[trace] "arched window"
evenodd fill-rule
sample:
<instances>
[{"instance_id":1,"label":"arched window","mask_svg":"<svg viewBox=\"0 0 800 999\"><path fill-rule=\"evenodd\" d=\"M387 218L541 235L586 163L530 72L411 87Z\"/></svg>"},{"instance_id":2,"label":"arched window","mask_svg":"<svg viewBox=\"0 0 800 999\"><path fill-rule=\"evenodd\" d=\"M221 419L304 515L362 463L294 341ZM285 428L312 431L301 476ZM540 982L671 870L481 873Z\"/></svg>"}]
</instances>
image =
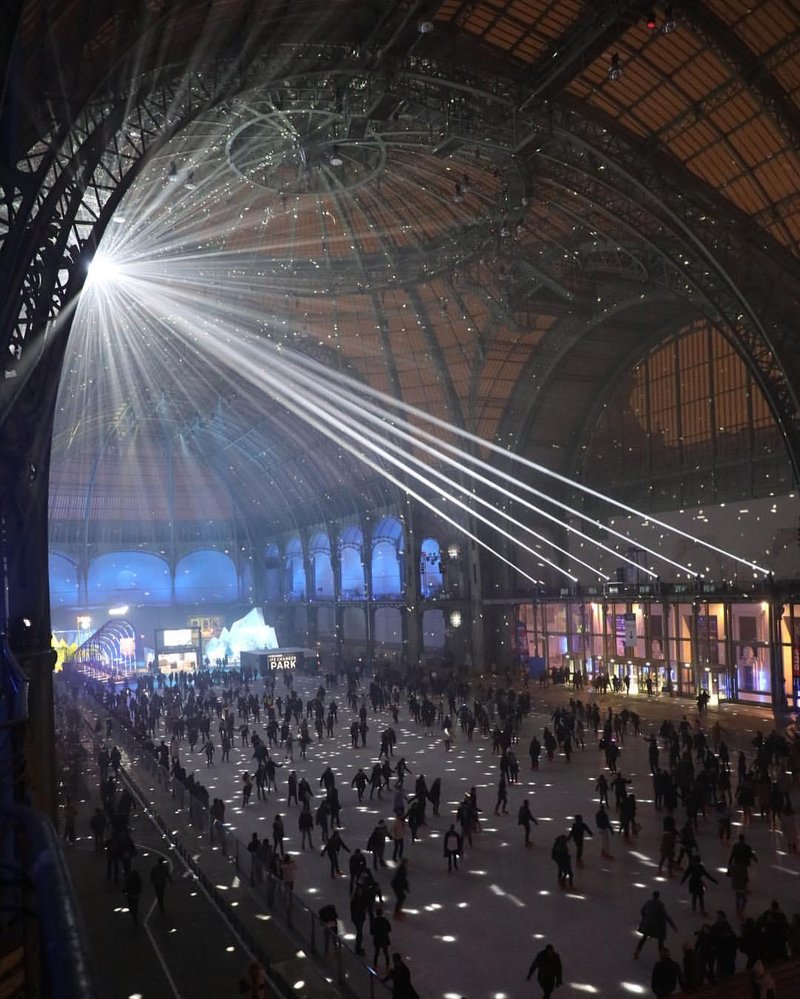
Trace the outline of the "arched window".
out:
<instances>
[{"instance_id":1,"label":"arched window","mask_svg":"<svg viewBox=\"0 0 800 999\"><path fill-rule=\"evenodd\" d=\"M178 562L175 573L175 602L179 604L192 604L234 602L239 599L239 583L236 567L232 558L223 552L211 549L193 551Z\"/></svg>"},{"instance_id":2,"label":"arched window","mask_svg":"<svg viewBox=\"0 0 800 999\"><path fill-rule=\"evenodd\" d=\"M294 537L287 545L285 559L287 586L286 599L291 600L304 600L306 596L306 589L307 583L303 555L302 543L299 537Z\"/></svg>"},{"instance_id":3,"label":"arched window","mask_svg":"<svg viewBox=\"0 0 800 999\"><path fill-rule=\"evenodd\" d=\"M403 526L397 518L383 518L376 526L373 532L372 563L372 594L374 598L401 597L403 590L401 575L400 556L403 550Z\"/></svg>"},{"instance_id":4,"label":"arched window","mask_svg":"<svg viewBox=\"0 0 800 999\"><path fill-rule=\"evenodd\" d=\"M87 584L88 600L90 604L169 604L172 600L172 587L170 570L166 561L153 553L121 551L97 556L89 565Z\"/></svg>"},{"instance_id":5,"label":"arched window","mask_svg":"<svg viewBox=\"0 0 800 999\"><path fill-rule=\"evenodd\" d=\"M340 551L341 579L341 598L346 599L359 599L365 596L365 579L363 559L363 533L359 527L351 525L342 530L339 543Z\"/></svg>"},{"instance_id":6,"label":"arched window","mask_svg":"<svg viewBox=\"0 0 800 999\"><path fill-rule=\"evenodd\" d=\"M77 608L81 605L77 568L75 564L65 556L55 552L50 552L48 561L49 567L49 582L51 607Z\"/></svg>"},{"instance_id":7,"label":"arched window","mask_svg":"<svg viewBox=\"0 0 800 999\"><path fill-rule=\"evenodd\" d=\"M698 320L648 354L620 380L593 424L582 454L583 475L589 484L638 504L644 497L653 508L671 509L733 499L748 495L773 495L792 486L782 433L755 378L730 340L705 320Z\"/></svg>"},{"instance_id":8,"label":"arched window","mask_svg":"<svg viewBox=\"0 0 800 999\"><path fill-rule=\"evenodd\" d=\"M422 541L420 561L420 592L423 597L431 597L439 595L443 588L443 575L441 569L442 557L439 542L432 538L427 538Z\"/></svg>"},{"instance_id":9,"label":"arched window","mask_svg":"<svg viewBox=\"0 0 800 999\"><path fill-rule=\"evenodd\" d=\"M283 570L281 556L277 544L273 543L266 546L264 557L264 596L266 601L272 603L280 601L284 599Z\"/></svg>"},{"instance_id":10,"label":"arched window","mask_svg":"<svg viewBox=\"0 0 800 999\"><path fill-rule=\"evenodd\" d=\"M309 543L309 554L314 564L314 582L315 592L312 596L318 599L331 599L334 594L334 587L333 570L331 560L330 541L326 533L317 533Z\"/></svg>"}]
</instances>

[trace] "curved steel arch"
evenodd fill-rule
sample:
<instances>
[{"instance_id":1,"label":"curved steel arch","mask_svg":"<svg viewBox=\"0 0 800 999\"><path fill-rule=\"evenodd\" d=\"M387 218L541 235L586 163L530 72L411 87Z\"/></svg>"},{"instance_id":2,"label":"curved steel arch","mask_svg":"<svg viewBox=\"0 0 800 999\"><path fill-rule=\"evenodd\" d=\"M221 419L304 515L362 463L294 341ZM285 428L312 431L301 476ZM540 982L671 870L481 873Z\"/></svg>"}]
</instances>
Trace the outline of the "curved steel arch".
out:
<instances>
[{"instance_id":1,"label":"curved steel arch","mask_svg":"<svg viewBox=\"0 0 800 999\"><path fill-rule=\"evenodd\" d=\"M715 316L715 321L723 325L754 376L780 428L796 481L800 482L800 409L795 381L791 373L791 353L779 351L750 300L725 268L725 260L733 253L733 245L726 245L722 254L716 246L708 246L692 229L692 221L697 218L699 230L714 230L714 222L688 199L678 195L660 174L650 189L631 170L633 153L604 127L585 121L581 126L589 135L577 135L562 126L555 127L530 160L541 173L548 157L557 171L550 179L580 195L588 205L606 204L610 192L616 199L614 217L628 234L639 230L639 240L648 244L653 255L660 257L676 293L681 293L680 282L685 282L683 294L692 289L686 300ZM626 151L618 163L610 151L618 148ZM682 212L666 206L671 196ZM602 165L604 180L598 180L598 167Z\"/></svg>"}]
</instances>

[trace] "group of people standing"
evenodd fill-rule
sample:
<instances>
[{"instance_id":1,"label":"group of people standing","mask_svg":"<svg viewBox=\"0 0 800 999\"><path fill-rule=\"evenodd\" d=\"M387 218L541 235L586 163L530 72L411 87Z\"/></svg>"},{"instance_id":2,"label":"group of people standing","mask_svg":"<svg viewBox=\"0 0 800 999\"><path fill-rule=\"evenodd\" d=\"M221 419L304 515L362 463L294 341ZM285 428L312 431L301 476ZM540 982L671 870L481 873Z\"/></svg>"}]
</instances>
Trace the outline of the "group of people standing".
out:
<instances>
[{"instance_id":1,"label":"group of people standing","mask_svg":"<svg viewBox=\"0 0 800 999\"><path fill-rule=\"evenodd\" d=\"M704 730L700 723L666 721L646 745L660 830L643 830L632 778L622 773L626 739L641 738L639 715L628 707L602 712L597 702L585 705L574 699L551 714L543 731L532 736L529 748L531 770L571 765L575 753L601 751L606 767L595 783L596 801L589 812L590 796L574 801L572 818L553 838L550 851L559 887L572 889L583 866L586 841L597 835L602 861L612 860L611 839L633 846L640 835L657 844L668 877L680 871L695 911L705 917L707 888L715 883L714 864L703 862L698 845L698 824L712 817L725 851L731 853L729 871L738 917L745 920L749 871L756 860L728 843L734 802L742 808L745 822L764 800L766 818L791 830L791 788L775 779L769 800L757 795L749 816L739 790L780 772L779 760L787 761L779 740L770 737L756 748L755 762L739 772L734 792L730 751L720 731ZM314 848L313 829L321 830L319 848L333 878L350 876L349 908L359 951L364 951L365 926L373 937L373 964L382 957L388 972L392 964L389 938L377 916L389 923L377 877L389 864L387 846L392 845L389 887L394 896L394 918L403 919L405 899L410 889L407 843L428 842L420 836L432 812L438 819L443 787L438 777L429 787L423 773L412 773L394 734L400 711L400 689L373 680L366 691L350 679L346 696L358 728L346 720L354 753L373 741L377 757L371 765L348 771L327 764L318 781L323 796L284 762L287 771L285 811L274 817L283 830L285 817L296 807L302 851ZM464 739L471 741L475 728L491 742L497 759L496 798L486 811L502 821L510 814L523 829L525 847L532 848L539 824L532 811L518 757L522 727L531 705L527 692L488 689L469 703L457 704L466 691L445 691L440 698L425 690L408 690L408 716L426 732L438 726L452 735L460 723ZM324 744L338 720L330 692L321 687L306 704L291 690L283 701L267 691L259 700L261 713L274 736L256 734L252 690L243 692L233 685L219 696L206 689L191 700L191 711L215 712L229 732L232 711L239 725L248 725L247 746L263 747L275 766L261 800L278 801L278 763L271 754L277 747L287 753L286 724L298 729L307 719L319 737L311 743L315 757L327 753ZM477 788L473 786L439 825L438 841L448 874L456 875L482 824ZM390 806L359 848L343 830L338 779L350 784L355 807ZM684 982L702 966L704 978L727 973L726 958L707 961L709 931L701 930L690 950L705 955L679 965ZM552 946L537 954L529 978L535 973L545 996L560 982L561 960ZM671 955L662 953L665 934L643 932L642 943L652 937L659 941L659 957L653 969L653 992L664 997L672 974ZM176 706L189 710L190 696L185 694L170 701L170 726L174 725ZM727 930L718 918L711 926L716 951ZM370 716L369 703L374 712L391 712L392 723L380 725ZM638 925L648 927L658 906L654 904ZM275 855L283 853L283 832L273 844ZM174 736L181 754L185 748L179 726ZM243 785L242 808L253 804ZM752 950L753 966L761 958L757 948ZM293 858L292 885L299 868ZM347 873L340 858L349 854ZM282 864L272 871L282 877Z\"/></svg>"}]
</instances>

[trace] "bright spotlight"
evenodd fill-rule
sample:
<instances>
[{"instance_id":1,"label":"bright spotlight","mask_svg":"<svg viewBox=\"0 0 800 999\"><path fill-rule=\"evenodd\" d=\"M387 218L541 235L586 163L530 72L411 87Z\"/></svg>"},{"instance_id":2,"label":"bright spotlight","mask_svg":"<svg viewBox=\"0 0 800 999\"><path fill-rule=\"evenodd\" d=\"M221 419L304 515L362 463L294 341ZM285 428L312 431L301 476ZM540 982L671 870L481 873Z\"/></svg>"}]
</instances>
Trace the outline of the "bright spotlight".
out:
<instances>
[{"instance_id":1,"label":"bright spotlight","mask_svg":"<svg viewBox=\"0 0 800 999\"><path fill-rule=\"evenodd\" d=\"M120 276L121 272L119 265L109 256L98 252L93 258L89 264L87 272L87 284L97 287L106 286L118 280Z\"/></svg>"}]
</instances>

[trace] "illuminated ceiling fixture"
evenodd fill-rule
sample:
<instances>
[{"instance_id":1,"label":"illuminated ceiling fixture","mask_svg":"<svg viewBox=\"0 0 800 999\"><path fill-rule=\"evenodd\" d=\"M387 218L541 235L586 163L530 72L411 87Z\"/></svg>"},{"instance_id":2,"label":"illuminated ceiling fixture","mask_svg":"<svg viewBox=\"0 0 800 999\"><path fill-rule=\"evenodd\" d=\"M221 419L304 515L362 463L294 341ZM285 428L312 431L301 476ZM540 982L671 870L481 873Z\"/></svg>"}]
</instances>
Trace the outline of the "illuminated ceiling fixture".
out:
<instances>
[{"instance_id":1,"label":"illuminated ceiling fixture","mask_svg":"<svg viewBox=\"0 0 800 999\"><path fill-rule=\"evenodd\" d=\"M607 77L609 81L618 81L622 75L622 67L620 63L620 58L618 53L614 53L611 57L610 64L608 70Z\"/></svg>"},{"instance_id":2,"label":"illuminated ceiling fixture","mask_svg":"<svg viewBox=\"0 0 800 999\"><path fill-rule=\"evenodd\" d=\"M665 7L665 21L662 30L664 34L670 34L674 32L678 29L678 23L674 16L673 8L670 4Z\"/></svg>"},{"instance_id":3,"label":"illuminated ceiling fixture","mask_svg":"<svg viewBox=\"0 0 800 999\"><path fill-rule=\"evenodd\" d=\"M647 19L646 22L648 30L652 32L656 30L658 25L656 15L654 11L650 11L647 15Z\"/></svg>"},{"instance_id":4,"label":"illuminated ceiling fixture","mask_svg":"<svg viewBox=\"0 0 800 999\"><path fill-rule=\"evenodd\" d=\"M339 146L335 143L332 148L332 154L330 158L330 164L334 167L339 167L343 165L343 160L340 153Z\"/></svg>"},{"instance_id":5,"label":"illuminated ceiling fixture","mask_svg":"<svg viewBox=\"0 0 800 999\"><path fill-rule=\"evenodd\" d=\"M418 22L417 29L420 34L426 34L432 32L434 28L433 22L427 20L423 20Z\"/></svg>"}]
</instances>

